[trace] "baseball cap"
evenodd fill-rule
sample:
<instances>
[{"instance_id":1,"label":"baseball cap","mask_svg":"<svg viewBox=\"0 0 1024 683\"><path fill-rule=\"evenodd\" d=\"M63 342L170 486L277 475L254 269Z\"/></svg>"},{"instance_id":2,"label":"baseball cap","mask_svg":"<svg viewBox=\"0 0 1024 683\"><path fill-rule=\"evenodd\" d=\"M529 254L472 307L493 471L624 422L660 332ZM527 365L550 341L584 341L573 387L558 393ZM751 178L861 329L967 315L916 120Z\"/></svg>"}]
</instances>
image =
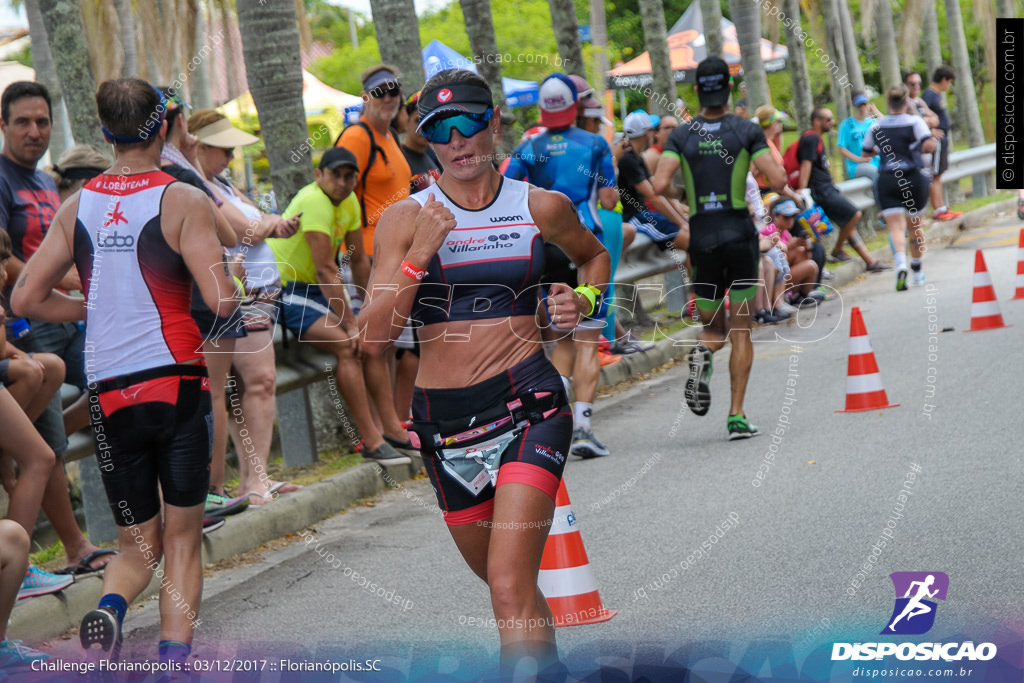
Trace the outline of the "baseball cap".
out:
<instances>
[{"instance_id":1,"label":"baseball cap","mask_svg":"<svg viewBox=\"0 0 1024 683\"><path fill-rule=\"evenodd\" d=\"M341 166L348 165L358 170L358 163L356 158L350 150L342 147L333 147L325 152L321 158L318 167L322 170L333 170Z\"/></svg>"},{"instance_id":2,"label":"baseball cap","mask_svg":"<svg viewBox=\"0 0 1024 683\"><path fill-rule=\"evenodd\" d=\"M860 106L869 102L869 98L863 93L859 93L855 95L854 94L852 102L854 106Z\"/></svg>"},{"instance_id":3,"label":"baseball cap","mask_svg":"<svg viewBox=\"0 0 1024 683\"><path fill-rule=\"evenodd\" d=\"M640 111L635 111L626 116L623 122L623 129L626 136L631 139L641 137L646 133L655 127L650 117L646 112Z\"/></svg>"},{"instance_id":4,"label":"baseball cap","mask_svg":"<svg viewBox=\"0 0 1024 683\"><path fill-rule=\"evenodd\" d=\"M392 84L397 87L400 83L398 76L389 69L382 69L370 75L362 85L363 90L368 92L377 88L385 84Z\"/></svg>"},{"instance_id":5,"label":"baseball cap","mask_svg":"<svg viewBox=\"0 0 1024 683\"><path fill-rule=\"evenodd\" d=\"M598 118L605 125L610 126L614 126L614 123L605 117L603 108L585 108L581 114L583 118Z\"/></svg>"},{"instance_id":6,"label":"baseball cap","mask_svg":"<svg viewBox=\"0 0 1024 683\"><path fill-rule=\"evenodd\" d=\"M437 85L422 91L418 101L418 107L421 119L417 130L421 132L427 124L441 115L448 112L482 114L493 108L493 99L490 89L484 85L469 81L460 81Z\"/></svg>"},{"instance_id":7,"label":"baseball cap","mask_svg":"<svg viewBox=\"0 0 1024 683\"><path fill-rule=\"evenodd\" d=\"M249 145L258 142L259 138L234 127L229 119L224 118L193 132L200 142L212 147L225 148L232 148Z\"/></svg>"},{"instance_id":8,"label":"baseball cap","mask_svg":"<svg viewBox=\"0 0 1024 683\"><path fill-rule=\"evenodd\" d=\"M783 199L775 204L772 208L772 211L776 214L789 217L799 215L801 212L792 199Z\"/></svg>"},{"instance_id":9,"label":"baseball cap","mask_svg":"<svg viewBox=\"0 0 1024 683\"><path fill-rule=\"evenodd\" d=\"M593 89L583 77L575 74L571 74L570 78L576 88L578 95L578 104L581 109L601 108L601 104L599 100L593 96Z\"/></svg>"},{"instance_id":10,"label":"baseball cap","mask_svg":"<svg viewBox=\"0 0 1024 683\"><path fill-rule=\"evenodd\" d=\"M573 125L576 119L578 96L578 92L575 85L570 77L564 74L558 73L548 76L542 83L539 93L539 105L542 124L549 128L562 128Z\"/></svg>"},{"instance_id":11,"label":"baseball cap","mask_svg":"<svg viewBox=\"0 0 1024 683\"><path fill-rule=\"evenodd\" d=\"M698 96L701 105L707 107L714 107L723 106L728 102L730 91L730 75L729 68L725 61L717 57L708 57L699 64L696 73L696 77Z\"/></svg>"}]
</instances>

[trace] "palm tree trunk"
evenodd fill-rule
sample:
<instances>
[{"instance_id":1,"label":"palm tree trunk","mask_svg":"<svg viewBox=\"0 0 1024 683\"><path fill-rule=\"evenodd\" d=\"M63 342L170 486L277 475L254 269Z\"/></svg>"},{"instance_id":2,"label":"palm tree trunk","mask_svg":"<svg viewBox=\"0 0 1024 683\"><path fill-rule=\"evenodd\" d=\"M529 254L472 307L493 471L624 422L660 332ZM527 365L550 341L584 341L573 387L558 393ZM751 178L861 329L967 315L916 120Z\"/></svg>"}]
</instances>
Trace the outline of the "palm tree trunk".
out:
<instances>
[{"instance_id":1,"label":"palm tree trunk","mask_svg":"<svg viewBox=\"0 0 1024 683\"><path fill-rule=\"evenodd\" d=\"M191 104L197 109L208 109L213 107L213 101L209 75L209 67L213 54L213 43L208 33L208 27L201 7L197 3L194 29L193 34L193 60L187 67L192 69L190 78L191 84Z\"/></svg>"},{"instance_id":2,"label":"palm tree trunk","mask_svg":"<svg viewBox=\"0 0 1024 683\"><path fill-rule=\"evenodd\" d=\"M924 36L925 57L927 73L923 79L925 86L931 82L931 76L934 72L943 62L937 18L938 7L936 3L929 3L925 11L923 32Z\"/></svg>"},{"instance_id":3,"label":"palm tree trunk","mask_svg":"<svg viewBox=\"0 0 1024 683\"><path fill-rule=\"evenodd\" d=\"M425 77L418 22L413 0L371 0L372 15L380 54L384 62L395 66L400 70L404 92L413 93L422 87Z\"/></svg>"},{"instance_id":4,"label":"palm tree trunk","mask_svg":"<svg viewBox=\"0 0 1024 683\"><path fill-rule=\"evenodd\" d=\"M490 4L489 0L459 0L473 56L478 60L477 65L478 73L490 86L494 104L504 110L506 105L502 84L501 62L493 56L498 54ZM503 133L500 146L501 153L510 153L514 148L516 140L512 128L503 126Z\"/></svg>"},{"instance_id":5,"label":"palm tree trunk","mask_svg":"<svg viewBox=\"0 0 1024 683\"><path fill-rule=\"evenodd\" d=\"M235 28L232 21L232 15L230 9L230 2L226 0L220 0L220 19L223 32L223 42L224 70L226 81L226 87L227 97L229 101L241 94L241 89L238 83L238 77L235 67L235 59L236 45L234 39Z\"/></svg>"},{"instance_id":6,"label":"palm tree trunk","mask_svg":"<svg viewBox=\"0 0 1024 683\"><path fill-rule=\"evenodd\" d=\"M729 0L730 12L737 31L737 38L740 46L741 60L749 110L752 114L759 106L770 103L770 96L764 66L761 57L761 8L759 3L752 3L747 0Z\"/></svg>"},{"instance_id":7,"label":"palm tree trunk","mask_svg":"<svg viewBox=\"0 0 1024 683\"><path fill-rule=\"evenodd\" d=\"M139 72L138 53L136 48L135 29L135 22L131 0L114 0L117 14L121 24L120 40L124 54L124 59L122 69L122 77L128 77L137 76Z\"/></svg>"},{"instance_id":8,"label":"palm tree trunk","mask_svg":"<svg viewBox=\"0 0 1024 683\"><path fill-rule=\"evenodd\" d=\"M478 73L490 86L495 104L504 108L505 100L501 80L501 63L493 56L498 54L490 4L488 0L460 0L466 30L473 55L478 61L477 65Z\"/></svg>"},{"instance_id":9,"label":"palm tree trunk","mask_svg":"<svg viewBox=\"0 0 1024 683\"><path fill-rule=\"evenodd\" d=\"M997 17L1012 18L1017 16L1014 5L1015 5L1014 0L998 0L997 5Z\"/></svg>"},{"instance_id":10,"label":"palm tree trunk","mask_svg":"<svg viewBox=\"0 0 1024 683\"><path fill-rule=\"evenodd\" d=\"M88 48L85 41L80 11L75 0L39 0L39 6L52 45L59 45L60 49L52 53L64 95L72 133L76 142L93 145L100 149L105 149L106 143L102 135L94 98L96 87L91 68Z\"/></svg>"},{"instance_id":11,"label":"palm tree trunk","mask_svg":"<svg viewBox=\"0 0 1024 683\"><path fill-rule=\"evenodd\" d=\"M46 87L51 97L53 122L49 148L52 160L56 161L72 141L68 140L65 135L65 129L67 125L67 115L63 100L63 93L50 48L46 26L39 5L39 0L25 0L24 4L28 21L32 55L37 81Z\"/></svg>"},{"instance_id":12,"label":"palm tree trunk","mask_svg":"<svg viewBox=\"0 0 1024 683\"><path fill-rule=\"evenodd\" d=\"M146 58L148 80L157 85L166 85L172 79L168 78L169 62L166 58L168 53L167 40L167 35L163 29L163 21L159 7L154 0L148 2L142 2L138 5L139 9L139 24L141 28L142 40L142 52Z\"/></svg>"},{"instance_id":13,"label":"palm tree trunk","mask_svg":"<svg viewBox=\"0 0 1024 683\"><path fill-rule=\"evenodd\" d=\"M891 0L878 0L875 18L882 91L902 82L899 60L895 37L896 33L894 28Z\"/></svg>"},{"instance_id":14,"label":"palm tree trunk","mask_svg":"<svg viewBox=\"0 0 1024 683\"><path fill-rule=\"evenodd\" d=\"M708 56L722 56L722 46L723 42L721 28L721 9L720 0L700 0L700 5L703 21L703 27L705 38L705 48Z\"/></svg>"},{"instance_id":15,"label":"palm tree trunk","mask_svg":"<svg viewBox=\"0 0 1024 683\"><path fill-rule=\"evenodd\" d=\"M836 0L821 0L821 7L826 35L829 60L824 66L829 71L832 100L836 108L835 115L838 121L844 120L850 115L851 105L848 91L849 83L848 71L846 67L845 49L843 45L842 33L838 26L839 22L839 12Z\"/></svg>"},{"instance_id":16,"label":"palm tree trunk","mask_svg":"<svg viewBox=\"0 0 1024 683\"><path fill-rule=\"evenodd\" d=\"M548 0L553 27L560 56L562 60L561 70L566 73L581 75L585 77L585 65L583 59L582 48L575 9L575 3L571 0Z\"/></svg>"},{"instance_id":17,"label":"palm tree trunk","mask_svg":"<svg viewBox=\"0 0 1024 683\"><path fill-rule=\"evenodd\" d=\"M279 206L286 206L297 191L313 180L311 157L303 144L309 135L302 100L303 81L298 30L294 4L287 2L263 3L259 0L237 0L237 13L250 92L258 112L265 148L271 171L271 179Z\"/></svg>"},{"instance_id":18,"label":"palm tree trunk","mask_svg":"<svg viewBox=\"0 0 1024 683\"><path fill-rule=\"evenodd\" d=\"M946 0L947 34L957 81L956 88L957 101L962 104L968 142L972 147L983 146L985 142L978 107L964 29L958 0Z\"/></svg>"},{"instance_id":19,"label":"palm tree trunk","mask_svg":"<svg viewBox=\"0 0 1024 683\"><path fill-rule=\"evenodd\" d=\"M784 10L787 17L791 19L791 24L787 31L787 46L789 50L789 70L791 75L793 98L793 107L799 131L808 130L811 126L811 115L813 111L813 100L803 40L804 33L800 21L800 13L799 0L784 0Z\"/></svg>"},{"instance_id":20,"label":"palm tree trunk","mask_svg":"<svg viewBox=\"0 0 1024 683\"><path fill-rule=\"evenodd\" d=\"M604 0L590 0L590 10L591 32L596 78L590 82L594 88L596 97L604 102L603 95L606 88L606 74L610 67L608 52L607 26Z\"/></svg>"},{"instance_id":21,"label":"palm tree trunk","mask_svg":"<svg viewBox=\"0 0 1024 683\"><path fill-rule=\"evenodd\" d=\"M305 10L305 6L303 0L294 0L296 14L300 36L300 47L303 53L308 54L312 47L313 39L312 33Z\"/></svg>"},{"instance_id":22,"label":"palm tree trunk","mask_svg":"<svg viewBox=\"0 0 1024 683\"><path fill-rule=\"evenodd\" d=\"M854 91L861 92L865 90L864 78L860 64L853 23L848 0L836 0L840 20L839 25L842 31L844 51L851 86ZM888 0L878 0L881 4L885 4Z\"/></svg>"},{"instance_id":23,"label":"palm tree trunk","mask_svg":"<svg viewBox=\"0 0 1024 683\"><path fill-rule=\"evenodd\" d=\"M650 112L661 115L676 114L675 102L678 96L671 64L667 40L667 31L664 8L662 0L638 0L645 41L645 46L649 52L652 69L652 92L650 100Z\"/></svg>"}]
</instances>

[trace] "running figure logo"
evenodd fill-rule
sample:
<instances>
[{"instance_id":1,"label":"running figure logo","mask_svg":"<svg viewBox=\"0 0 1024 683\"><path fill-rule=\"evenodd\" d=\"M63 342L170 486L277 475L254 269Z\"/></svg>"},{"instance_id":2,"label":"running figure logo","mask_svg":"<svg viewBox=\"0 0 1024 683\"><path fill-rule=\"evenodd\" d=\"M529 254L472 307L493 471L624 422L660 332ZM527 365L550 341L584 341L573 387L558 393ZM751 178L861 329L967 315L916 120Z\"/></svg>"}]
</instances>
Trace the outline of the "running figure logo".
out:
<instances>
[{"instance_id":1,"label":"running figure logo","mask_svg":"<svg viewBox=\"0 0 1024 683\"><path fill-rule=\"evenodd\" d=\"M949 577L944 572L895 572L889 575L894 585L896 597L894 609L887 625L880 634L920 635L928 632L934 624L937 604L931 599L945 600L949 584Z\"/></svg>"}]
</instances>

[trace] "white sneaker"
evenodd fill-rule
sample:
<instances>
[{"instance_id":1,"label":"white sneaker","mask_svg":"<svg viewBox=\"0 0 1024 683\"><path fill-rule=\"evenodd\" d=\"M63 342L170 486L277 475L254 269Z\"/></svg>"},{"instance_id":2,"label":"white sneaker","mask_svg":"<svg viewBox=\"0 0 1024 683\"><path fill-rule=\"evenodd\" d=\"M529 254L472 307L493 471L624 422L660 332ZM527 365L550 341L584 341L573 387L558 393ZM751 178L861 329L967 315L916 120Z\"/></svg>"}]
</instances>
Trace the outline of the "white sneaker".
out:
<instances>
[{"instance_id":1,"label":"white sneaker","mask_svg":"<svg viewBox=\"0 0 1024 683\"><path fill-rule=\"evenodd\" d=\"M790 304L783 301L780 301L774 308L773 313L776 315L781 315L789 317L797 313L798 309Z\"/></svg>"},{"instance_id":2,"label":"white sneaker","mask_svg":"<svg viewBox=\"0 0 1024 683\"><path fill-rule=\"evenodd\" d=\"M926 280L926 276L922 270L912 271L911 282L911 286L920 286L924 284Z\"/></svg>"}]
</instances>

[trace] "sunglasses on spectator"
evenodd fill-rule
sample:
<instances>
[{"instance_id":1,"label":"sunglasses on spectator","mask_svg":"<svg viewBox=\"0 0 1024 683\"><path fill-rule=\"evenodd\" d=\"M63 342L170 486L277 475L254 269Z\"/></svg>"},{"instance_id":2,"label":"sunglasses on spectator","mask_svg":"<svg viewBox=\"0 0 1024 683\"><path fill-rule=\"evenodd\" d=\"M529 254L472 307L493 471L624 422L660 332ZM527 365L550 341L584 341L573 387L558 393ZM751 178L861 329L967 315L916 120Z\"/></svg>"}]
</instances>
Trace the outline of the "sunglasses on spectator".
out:
<instances>
[{"instance_id":1,"label":"sunglasses on spectator","mask_svg":"<svg viewBox=\"0 0 1024 683\"><path fill-rule=\"evenodd\" d=\"M370 92L371 97L378 99L382 99L388 96L397 98L401 96L401 90L398 86L387 89L377 88L372 89Z\"/></svg>"},{"instance_id":2,"label":"sunglasses on spectator","mask_svg":"<svg viewBox=\"0 0 1024 683\"><path fill-rule=\"evenodd\" d=\"M488 127L488 123L494 111L489 110L482 114L462 113L430 122L422 130L422 135L430 142L438 144L448 144L451 139L453 130L457 130L466 139L474 136Z\"/></svg>"}]
</instances>

